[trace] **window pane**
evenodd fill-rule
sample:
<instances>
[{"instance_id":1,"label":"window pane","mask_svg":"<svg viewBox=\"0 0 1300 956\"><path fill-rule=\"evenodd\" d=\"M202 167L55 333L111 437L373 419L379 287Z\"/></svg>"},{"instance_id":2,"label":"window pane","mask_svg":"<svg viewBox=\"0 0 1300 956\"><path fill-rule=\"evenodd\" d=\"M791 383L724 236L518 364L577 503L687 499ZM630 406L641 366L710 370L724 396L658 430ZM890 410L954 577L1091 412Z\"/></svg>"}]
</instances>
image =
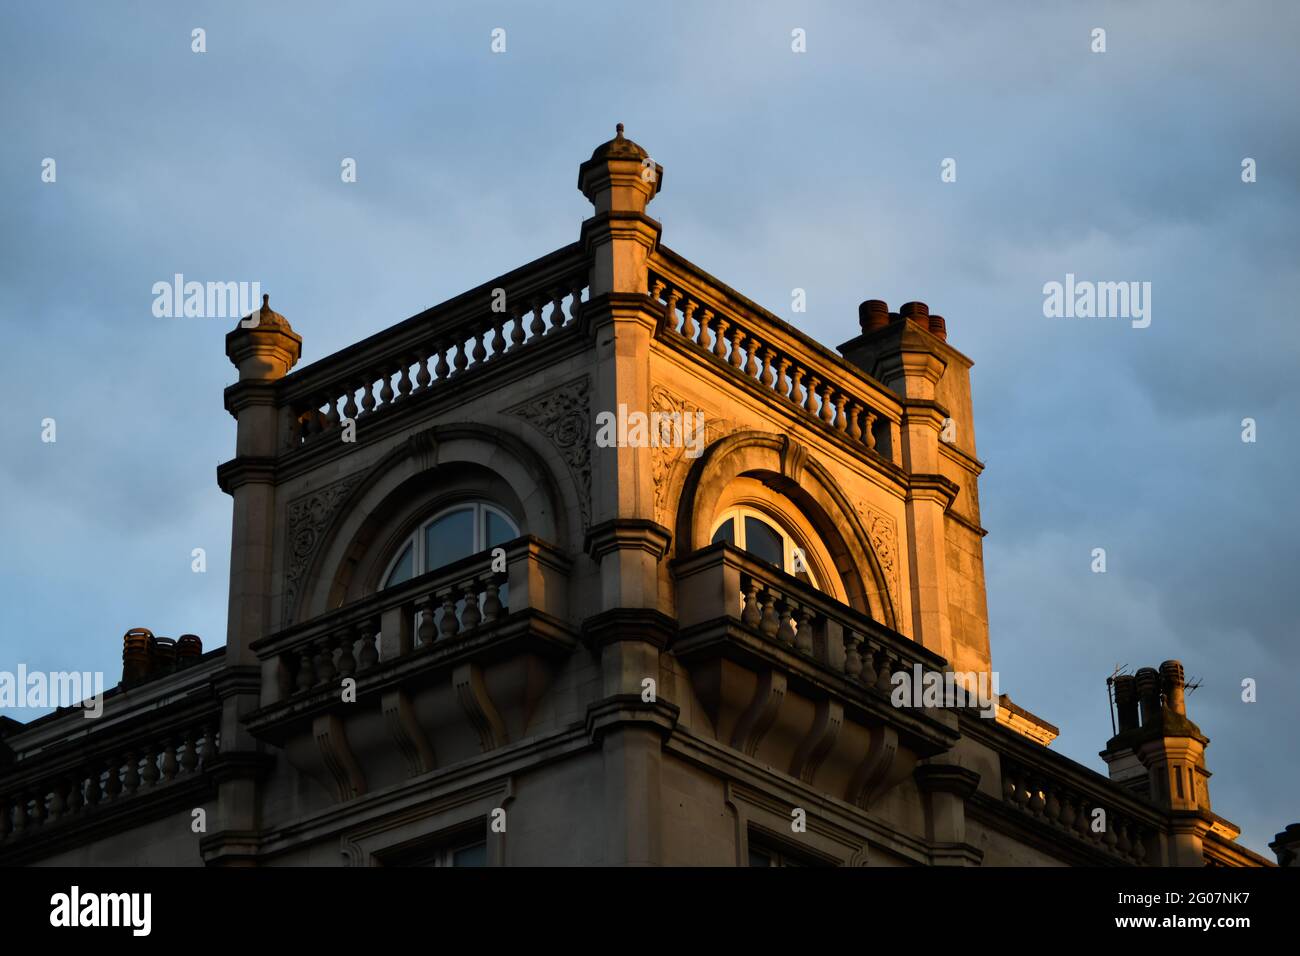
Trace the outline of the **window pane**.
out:
<instances>
[{"instance_id":1,"label":"window pane","mask_svg":"<svg viewBox=\"0 0 1300 956\"><path fill-rule=\"evenodd\" d=\"M712 538L712 544L723 542L729 545L735 546L734 519L729 519L716 530Z\"/></svg>"},{"instance_id":2,"label":"window pane","mask_svg":"<svg viewBox=\"0 0 1300 956\"><path fill-rule=\"evenodd\" d=\"M749 849L749 867L771 867L773 864L771 857L763 851L751 845Z\"/></svg>"},{"instance_id":3,"label":"window pane","mask_svg":"<svg viewBox=\"0 0 1300 956\"><path fill-rule=\"evenodd\" d=\"M426 556L426 571L444 566L475 553L473 508L465 508L444 515L426 528L425 550Z\"/></svg>"},{"instance_id":4,"label":"window pane","mask_svg":"<svg viewBox=\"0 0 1300 956\"><path fill-rule=\"evenodd\" d=\"M784 547L782 538L776 531L759 519L746 515L745 520L745 550L758 559L784 570Z\"/></svg>"},{"instance_id":5,"label":"window pane","mask_svg":"<svg viewBox=\"0 0 1300 956\"><path fill-rule=\"evenodd\" d=\"M456 851L453 856L452 865L458 867L486 867L486 843L480 843L470 847L466 847Z\"/></svg>"},{"instance_id":6,"label":"window pane","mask_svg":"<svg viewBox=\"0 0 1300 956\"><path fill-rule=\"evenodd\" d=\"M487 540L484 547L490 548L514 539L518 535L504 517L492 510L486 510L486 524Z\"/></svg>"},{"instance_id":7,"label":"window pane","mask_svg":"<svg viewBox=\"0 0 1300 956\"><path fill-rule=\"evenodd\" d=\"M390 587L404 582L410 579L413 573L413 546L408 543L393 567L383 587Z\"/></svg>"}]
</instances>

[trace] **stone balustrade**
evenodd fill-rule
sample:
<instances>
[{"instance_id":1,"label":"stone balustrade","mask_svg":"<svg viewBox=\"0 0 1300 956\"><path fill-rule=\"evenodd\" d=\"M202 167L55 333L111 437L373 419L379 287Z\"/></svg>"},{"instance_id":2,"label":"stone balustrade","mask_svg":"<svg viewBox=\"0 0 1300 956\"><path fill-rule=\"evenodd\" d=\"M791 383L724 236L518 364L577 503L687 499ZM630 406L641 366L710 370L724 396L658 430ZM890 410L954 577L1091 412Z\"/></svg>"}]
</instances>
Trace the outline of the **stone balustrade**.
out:
<instances>
[{"instance_id":1,"label":"stone balustrade","mask_svg":"<svg viewBox=\"0 0 1300 956\"><path fill-rule=\"evenodd\" d=\"M1000 756L1003 782L1003 798L1007 805L1053 829L1071 836L1111 855L1119 862L1135 865L1158 864L1152 843L1157 827L1133 814L1119 810L1113 794L1108 797L1102 788L1091 788L1059 779L1043 766L1030 766L1003 752Z\"/></svg>"},{"instance_id":2,"label":"stone balustrade","mask_svg":"<svg viewBox=\"0 0 1300 956\"><path fill-rule=\"evenodd\" d=\"M942 659L895 632L811 586L726 544L715 544L676 562L678 618L683 631L726 617L755 634L795 652L861 687L887 695L892 692L892 675L901 670L911 673L917 664L924 672L944 670Z\"/></svg>"},{"instance_id":3,"label":"stone balustrade","mask_svg":"<svg viewBox=\"0 0 1300 956\"><path fill-rule=\"evenodd\" d=\"M516 610L529 608L560 619L565 615L568 562L553 547L532 536L524 536L502 546L505 570L493 570L493 550L486 551L377 593L255 643L253 647L267 668L263 691L271 691L267 703L308 695L324 687L337 688L345 678L361 678L382 665L488 634Z\"/></svg>"},{"instance_id":4,"label":"stone balustrade","mask_svg":"<svg viewBox=\"0 0 1300 956\"><path fill-rule=\"evenodd\" d=\"M131 741L123 741L109 731L101 744L92 736L89 744L77 747L78 759L73 765L43 773L25 781L5 780L0 790L0 842L15 841L91 815L132 798L160 791L204 773L220 750L219 715L215 711L208 716L175 724L173 728Z\"/></svg>"},{"instance_id":5,"label":"stone balustrade","mask_svg":"<svg viewBox=\"0 0 1300 956\"><path fill-rule=\"evenodd\" d=\"M688 288L687 284L662 271L649 271L650 296L665 307L665 329L738 374L771 391L817 424L842 435L848 441L892 460L893 435L890 428L897 416L884 413L881 396L869 397L860 375L812 341L797 341L788 329L777 328L773 320L732 307L727 307Z\"/></svg>"},{"instance_id":6,"label":"stone balustrade","mask_svg":"<svg viewBox=\"0 0 1300 956\"><path fill-rule=\"evenodd\" d=\"M280 385L289 408L289 448L298 448L327 433L335 433L346 421L361 422L428 394L525 351L576 323L587 282L587 265L571 247L469 292L285 377Z\"/></svg>"}]
</instances>

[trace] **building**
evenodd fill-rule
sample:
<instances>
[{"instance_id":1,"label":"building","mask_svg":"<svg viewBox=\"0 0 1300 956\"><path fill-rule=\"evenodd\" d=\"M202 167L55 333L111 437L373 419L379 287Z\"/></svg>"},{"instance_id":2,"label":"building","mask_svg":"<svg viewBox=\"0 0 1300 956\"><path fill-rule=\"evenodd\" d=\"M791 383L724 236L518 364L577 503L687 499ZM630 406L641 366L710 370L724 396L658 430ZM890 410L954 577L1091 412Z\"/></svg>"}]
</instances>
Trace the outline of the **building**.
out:
<instances>
[{"instance_id":1,"label":"building","mask_svg":"<svg viewBox=\"0 0 1300 956\"><path fill-rule=\"evenodd\" d=\"M946 322L922 304L863 303L859 334L832 352L661 244L661 225L645 211L663 185L663 170L620 130L579 167L578 186L595 208L575 242L299 370L301 336L266 302L227 336L227 354L239 373L224 402L238 424L235 456L217 471L234 509L227 644L206 655L192 634L172 641L135 628L124 637L123 677L94 721L71 709L0 731L0 863L255 865L1266 865L1210 807L1204 735L1187 717L1177 661L1115 680L1118 731L1105 750L1108 778L1050 750L1056 728L992 691L969 359L947 342Z\"/></svg>"}]
</instances>

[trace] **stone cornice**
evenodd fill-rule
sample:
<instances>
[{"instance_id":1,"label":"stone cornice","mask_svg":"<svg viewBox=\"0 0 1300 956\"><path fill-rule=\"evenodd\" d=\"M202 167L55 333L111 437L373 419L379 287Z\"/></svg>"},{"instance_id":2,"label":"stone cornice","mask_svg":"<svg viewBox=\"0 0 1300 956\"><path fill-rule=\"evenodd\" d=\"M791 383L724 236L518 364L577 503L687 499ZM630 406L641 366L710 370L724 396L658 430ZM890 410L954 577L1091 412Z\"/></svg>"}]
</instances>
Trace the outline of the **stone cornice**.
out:
<instances>
[{"instance_id":1,"label":"stone cornice","mask_svg":"<svg viewBox=\"0 0 1300 956\"><path fill-rule=\"evenodd\" d=\"M254 456L242 456L226 462L217 468L217 479L219 487L227 494L231 494L242 485L253 483L274 485L277 480L277 459L272 457Z\"/></svg>"}]
</instances>

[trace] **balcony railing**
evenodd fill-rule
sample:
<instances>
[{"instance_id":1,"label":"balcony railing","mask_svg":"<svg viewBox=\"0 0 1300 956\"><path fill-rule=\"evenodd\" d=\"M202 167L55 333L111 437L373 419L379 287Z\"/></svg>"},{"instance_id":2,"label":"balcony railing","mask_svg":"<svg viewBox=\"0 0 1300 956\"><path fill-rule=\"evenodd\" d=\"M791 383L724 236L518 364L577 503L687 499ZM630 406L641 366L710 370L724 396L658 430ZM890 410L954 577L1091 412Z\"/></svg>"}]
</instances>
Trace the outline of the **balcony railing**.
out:
<instances>
[{"instance_id":1,"label":"balcony railing","mask_svg":"<svg viewBox=\"0 0 1300 956\"><path fill-rule=\"evenodd\" d=\"M493 570L493 551L486 551L382 591L256 642L253 647L264 664L264 704L309 697L324 687L337 688L346 677L361 680L403 661L450 652L469 643L488 640L518 620L522 611L555 622L563 622L567 615L566 594L570 561L552 546L532 536L524 536L502 546L505 570Z\"/></svg>"},{"instance_id":2,"label":"balcony railing","mask_svg":"<svg viewBox=\"0 0 1300 956\"><path fill-rule=\"evenodd\" d=\"M676 562L678 618L683 633L724 619L775 646L798 654L827 671L875 693L888 695L893 691L892 676L899 671L912 673L918 664L924 672L944 670L944 659L821 591L730 546L718 543Z\"/></svg>"},{"instance_id":3,"label":"balcony railing","mask_svg":"<svg viewBox=\"0 0 1300 956\"><path fill-rule=\"evenodd\" d=\"M340 427L344 420L360 420L382 413L407 401L445 388L448 383L527 349L576 322L586 284L588 264L575 244L526 265L294 373L282 380L283 395L290 409L290 448L296 448Z\"/></svg>"},{"instance_id":4,"label":"balcony railing","mask_svg":"<svg viewBox=\"0 0 1300 956\"><path fill-rule=\"evenodd\" d=\"M143 721L127 718L118 726L93 727L88 737L80 733L87 722L78 713L69 717L69 740L20 759L0 780L0 855L16 849L19 842L41 836L56 837L79 822L93 823L126 814L134 816L141 797L191 791L190 783L200 783L220 750L220 702L215 697L149 712Z\"/></svg>"},{"instance_id":5,"label":"balcony railing","mask_svg":"<svg viewBox=\"0 0 1300 956\"><path fill-rule=\"evenodd\" d=\"M696 351L711 357L761 388L769 390L813 423L838 433L853 444L893 460L892 429L900 419L895 400L884 389L827 349L775 318L695 283L688 274L653 267L649 273L649 295L665 307L665 328Z\"/></svg>"}]
</instances>

